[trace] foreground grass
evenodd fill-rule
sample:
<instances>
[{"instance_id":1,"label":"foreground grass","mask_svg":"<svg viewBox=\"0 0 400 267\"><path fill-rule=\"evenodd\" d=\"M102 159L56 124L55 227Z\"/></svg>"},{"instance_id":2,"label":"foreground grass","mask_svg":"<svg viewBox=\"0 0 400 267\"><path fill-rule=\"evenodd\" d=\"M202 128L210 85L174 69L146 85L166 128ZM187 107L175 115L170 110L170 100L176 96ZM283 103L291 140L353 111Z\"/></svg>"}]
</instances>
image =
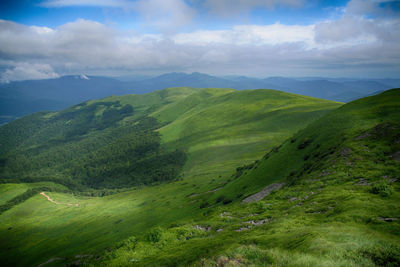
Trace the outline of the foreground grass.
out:
<instances>
[{"instance_id":1,"label":"foreground grass","mask_svg":"<svg viewBox=\"0 0 400 267\"><path fill-rule=\"evenodd\" d=\"M132 236L96 260L92 257L85 260L93 265L102 264L113 266L308 266L398 266L400 262L400 171L398 154L400 150L400 90L391 90L378 96L362 99L346 105L315 122L266 155L258 162L239 169L233 181L211 196L201 195L194 197L203 203L203 217L162 228L153 228L146 233ZM286 182L285 186L259 202L247 204L237 201L273 182ZM229 204L232 200L234 204L215 207L215 203Z\"/></svg>"},{"instance_id":2,"label":"foreground grass","mask_svg":"<svg viewBox=\"0 0 400 267\"><path fill-rule=\"evenodd\" d=\"M0 258L8 265L37 265L55 257L63 258L56 264L73 263L110 266L191 266L232 266L237 265L252 266L369 266L399 263L399 173L398 162L395 156L398 150L399 91L394 90L376 97L367 98L347 105L315 122L289 139L253 164L238 169L237 173L219 176L211 170L208 176L206 165L200 168L197 176L184 176L183 181L143 188L100 198L77 197L69 194L47 193L59 202L80 203L79 207L56 206L40 196L36 196L16 206L0 215L1 226ZM285 186L260 202L242 205L241 200L274 182L286 182ZM188 168L186 172L194 174L193 168Z\"/></svg>"},{"instance_id":3,"label":"foreground grass","mask_svg":"<svg viewBox=\"0 0 400 267\"><path fill-rule=\"evenodd\" d=\"M395 266L400 263L399 221L385 221L379 218L399 218L400 214L398 202L400 197L398 184L394 185L396 193L387 198L369 192L370 187L356 186L352 180L339 185L329 185L328 181L318 183L285 188L260 202L251 204L236 204L228 207L221 207L193 222L162 228L155 228L142 235L133 236L123 242L98 260L91 260L92 265L125 266L241 266L372 266L378 265ZM264 224L254 225L263 220L267 220Z\"/></svg>"}]
</instances>

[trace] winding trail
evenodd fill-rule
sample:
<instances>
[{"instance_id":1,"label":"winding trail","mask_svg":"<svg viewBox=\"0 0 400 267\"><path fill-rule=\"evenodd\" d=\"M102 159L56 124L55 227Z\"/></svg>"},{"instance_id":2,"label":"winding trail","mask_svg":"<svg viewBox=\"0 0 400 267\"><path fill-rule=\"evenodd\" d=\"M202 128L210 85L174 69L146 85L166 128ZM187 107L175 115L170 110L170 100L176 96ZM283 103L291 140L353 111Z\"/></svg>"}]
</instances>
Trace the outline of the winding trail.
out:
<instances>
[{"instance_id":1,"label":"winding trail","mask_svg":"<svg viewBox=\"0 0 400 267\"><path fill-rule=\"evenodd\" d=\"M80 205L78 203L74 204L70 203L62 203L54 201L53 199L43 192L39 193L42 195L46 198L47 198L47 200L57 205L61 205L76 206L76 207Z\"/></svg>"}]
</instances>

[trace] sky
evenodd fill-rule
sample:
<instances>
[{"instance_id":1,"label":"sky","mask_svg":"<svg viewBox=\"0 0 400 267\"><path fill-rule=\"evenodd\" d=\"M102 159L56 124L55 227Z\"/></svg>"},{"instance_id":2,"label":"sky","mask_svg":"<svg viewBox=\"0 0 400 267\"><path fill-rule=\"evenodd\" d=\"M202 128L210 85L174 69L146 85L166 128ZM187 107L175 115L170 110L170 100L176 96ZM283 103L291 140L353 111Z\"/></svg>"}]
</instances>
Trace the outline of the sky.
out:
<instances>
[{"instance_id":1,"label":"sky","mask_svg":"<svg viewBox=\"0 0 400 267\"><path fill-rule=\"evenodd\" d=\"M213 0L0 0L0 82L6 82L18 80L55 78L63 75L78 74L115 76L136 75L154 75L171 72L200 72L216 75L243 75L255 77L285 76L289 77L306 76L374 78L400 78L400 1L376 0Z\"/></svg>"}]
</instances>

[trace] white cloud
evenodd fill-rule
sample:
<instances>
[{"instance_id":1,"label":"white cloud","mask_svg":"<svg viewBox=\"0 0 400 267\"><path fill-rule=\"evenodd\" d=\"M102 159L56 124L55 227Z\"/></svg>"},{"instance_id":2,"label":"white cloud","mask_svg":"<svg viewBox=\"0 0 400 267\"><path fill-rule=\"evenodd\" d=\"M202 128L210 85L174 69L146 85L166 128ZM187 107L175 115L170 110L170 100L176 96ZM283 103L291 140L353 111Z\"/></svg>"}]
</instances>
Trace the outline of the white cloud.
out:
<instances>
[{"instance_id":1,"label":"white cloud","mask_svg":"<svg viewBox=\"0 0 400 267\"><path fill-rule=\"evenodd\" d=\"M285 25L278 23L270 25L237 25L227 30L201 30L184 33L175 33L169 28L176 28L191 21L193 14L191 9L181 0L151 0L146 2L142 0L137 3L138 11L150 20L160 15L154 5L173 18L161 16L159 21L155 20L154 27L163 27L168 34L141 34L130 31L118 31L99 22L84 20L77 20L52 29L45 27L27 26L0 19L0 64L5 71L1 76L3 81L23 79L54 77L58 74L85 73L89 74L126 73L139 72L156 73L175 71L201 71L209 73L222 74L236 73L255 76L284 75L290 76L301 75L310 75L345 76L349 74L360 76L394 76L400 72L400 20L396 17L387 18L383 16L370 17L359 15L361 8L347 8L339 20L325 21L312 25Z\"/></svg>"},{"instance_id":2,"label":"white cloud","mask_svg":"<svg viewBox=\"0 0 400 267\"><path fill-rule=\"evenodd\" d=\"M198 31L191 33L177 34L173 39L179 44L196 43L202 45L207 45L215 43L221 44L242 45L251 45L255 46L270 45L275 45L285 43L302 43L309 48L314 47L314 25L305 26L295 25L283 25L279 23L274 23L276 24L262 26L258 25L240 25L234 26L232 30L206 31Z\"/></svg>"},{"instance_id":3,"label":"white cloud","mask_svg":"<svg viewBox=\"0 0 400 267\"><path fill-rule=\"evenodd\" d=\"M123 9L129 13L133 12L143 20L142 27L159 31L165 34L175 33L178 29L191 23L193 18L196 14L196 10L188 5L184 0L134 0L136 1L128 0L48 0L41 3L41 5L49 8L73 6L94 6L118 8Z\"/></svg>"},{"instance_id":4,"label":"white cloud","mask_svg":"<svg viewBox=\"0 0 400 267\"><path fill-rule=\"evenodd\" d=\"M284 6L299 7L303 5L303 0L205 0L203 5L212 13L225 16L236 15L243 13L249 12L251 10L255 8L273 8L276 6Z\"/></svg>"},{"instance_id":5,"label":"white cloud","mask_svg":"<svg viewBox=\"0 0 400 267\"><path fill-rule=\"evenodd\" d=\"M386 17L389 15L393 14L393 10L388 6L384 4L386 4L396 2L400 2L399 0L352 0L350 1L349 1L345 9L345 13L346 15L355 16L366 16L364 15L382 16Z\"/></svg>"},{"instance_id":6,"label":"white cloud","mask_svg":"<svg viewBox=\"0 0 400 267\"><path fill-rule=\"evenodd\" d=\"M179 27L185 26L191 23L196 13L195 9L190 7L186 4L184 0L138 0L135 4L134 8L145 20L147 25L156 29L164 33L172 33L176 32Z\"/></svg>"},{"instance_id":7,"label":"white cloud","mask_svg":"<svg viewBox=\"0 0 400 267\"><path fill-rule=\"evenodd\" d=\"M60 77L53 69L49 64L34 64L21 62L15 64L12 68L6 69L4 73L1 74L0 81L2 82L6 82L22 80L35 79L42 79L55 78Z\"/></svg>"},{"instance_id":8,"label":"white cloud","mask_svg":"<svg viewBox=\"0 0 400 267\"><path fill-rule=\"evenodd\" d=\"M388 16L392 11L379 4L390 2L386 0L351 0L347 5L342 16L337 20L318 23L315 28L315 38L316 42L336 46L340 44L345 45L355 45L365 43L378 43L399 42L400 40L400 20L399 16Z\"/></svg>"}]
</instances>

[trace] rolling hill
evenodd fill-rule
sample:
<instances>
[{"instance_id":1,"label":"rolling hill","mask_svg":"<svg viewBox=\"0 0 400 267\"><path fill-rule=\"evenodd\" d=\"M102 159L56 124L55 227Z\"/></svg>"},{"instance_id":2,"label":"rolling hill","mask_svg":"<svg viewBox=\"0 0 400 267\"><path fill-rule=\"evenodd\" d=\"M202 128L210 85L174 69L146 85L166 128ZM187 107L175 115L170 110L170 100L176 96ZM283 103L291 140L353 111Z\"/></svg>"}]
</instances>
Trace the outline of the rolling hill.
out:
<instances>
[{"instance_id":1,"label":"rolling hill","mask_svg":"<svg viewBox=\"0 0 400 267\"><path fill-rule=\"evenodd\" d=\"M7 265L39 265L87 264L95 266L388 266L397 266L400 262L399 212L400 188L399 183L400 89L395 89L343 105L337 103L270 90L238 91L227 89L172 88L143 95L116 96L96 101L90 101L58 113L35 114L0 128L4 136L10 136L1 155L15 155L19 158L35 147L46 145L49 132L53 136L86 125L91 126L78 134L79 138L67 140L70 144L94 138L101 147L100 137L108 130L123 129L127 124L140 125L145 117L157 121L148 129L158 136L160 153L182 151L187 157L177 179L148 186L114 189L91 189L82 187L80 192L58 184L61 180L46 181L39 179L32 183L7 183L0 185L2 203L11 204L0 216L0 260ZM122 118L111 125L104 124L103 113L115 109ZM93 117L90 123L76 123L68 114L80 111ZM49 121L58 116L67 116L60 119L69 127L37 126L41 120ZM58 205L49 201L38 192L43 191ZM132 106L132 112L120 112L127 105ZM60 145L58 152L66 148Z\"/></svg>"},{"instance_id":2,"label":"rolling hill","mask_svg":"<svg viewBox=\"0 0 400 267\"><path fill-rule=\"evenodd\" d=\"M239 164L253 160L268 149L305 125L340 104L271 90L255 90L237 91L230 89L209 89L171 88L144 95L113 96L99 101L88 101L60 112L46 113L37 113L3 126L0 130L2 141L0 145L0 177L5 178L18 177L20 181L56 181L71 187L84 186L102 188L123 187L172 180L178 177L202 175L212 176L226 174Z\"/></svg>"},{"instance_id":3,"label":"rolling hill","mask_svg":"<svg viewBox=\"0 0 400 267\"><path fill-rule=\"evenodd\" d=\"M131 79L125 78L121 79L97 76L75 75L65 76L54 79L23 81L12 82L5 84L0 84L0 124L9 122L17 118L39 111L58 111L87 100L105 97L112 95L137 94L143 94L170 87L222 88L230 88L239 90L252 89L273 89L336 101L347 102L395 87L400 87L400 79L362 79L310 77L297 78L273 77L263 79L240 76L233 76L219 77L195 72L190 74L182 73L168 73L154 77L135 77Z\"/></svg>"},{"instance_id":4,"label":"rolling hill","mask_svg":"<svg viewBox=\"0 0 400 267\"><path fill-rule=\"evenodd\" d=\"M232 180L236 167L252 162L308 124L341 105L334 102L270 90L254 90L170 88L143 95L114 96L99 100L88 101L59 112L48 112L36 113L0 127L1 180L0 189L8 192L2 201L0 220L1 260L9 265L38 265L58 256L69 261L75 256L98 253L130 235L145 232L153 226L166 226L174 222L201 217L205 206L196 197L215 193ZM51 202L38 192L42 191L58 204Z\"/></svg>"},{"instance_id":5,"label":"rolling hill","mask_svg":"<svg viewBox=\"0 0 400 267\"><path fill-rule=\"evenodd\" d=\"M399 165L400 141L400 89L393 89L376 96L364 98L345 105L315 121L266 154L259 160L251 164L237 168L235 179L216 192L196 195L193 199L201 202L204 212L202 217L164 227L154 227L144 234L137 234L126 239L113 248L101 254L101 259L87 259L93 264L113 266L281 266L398 266L400 262L400 187L399 183L400 171Z\"/></svg>"}]
</instances>

